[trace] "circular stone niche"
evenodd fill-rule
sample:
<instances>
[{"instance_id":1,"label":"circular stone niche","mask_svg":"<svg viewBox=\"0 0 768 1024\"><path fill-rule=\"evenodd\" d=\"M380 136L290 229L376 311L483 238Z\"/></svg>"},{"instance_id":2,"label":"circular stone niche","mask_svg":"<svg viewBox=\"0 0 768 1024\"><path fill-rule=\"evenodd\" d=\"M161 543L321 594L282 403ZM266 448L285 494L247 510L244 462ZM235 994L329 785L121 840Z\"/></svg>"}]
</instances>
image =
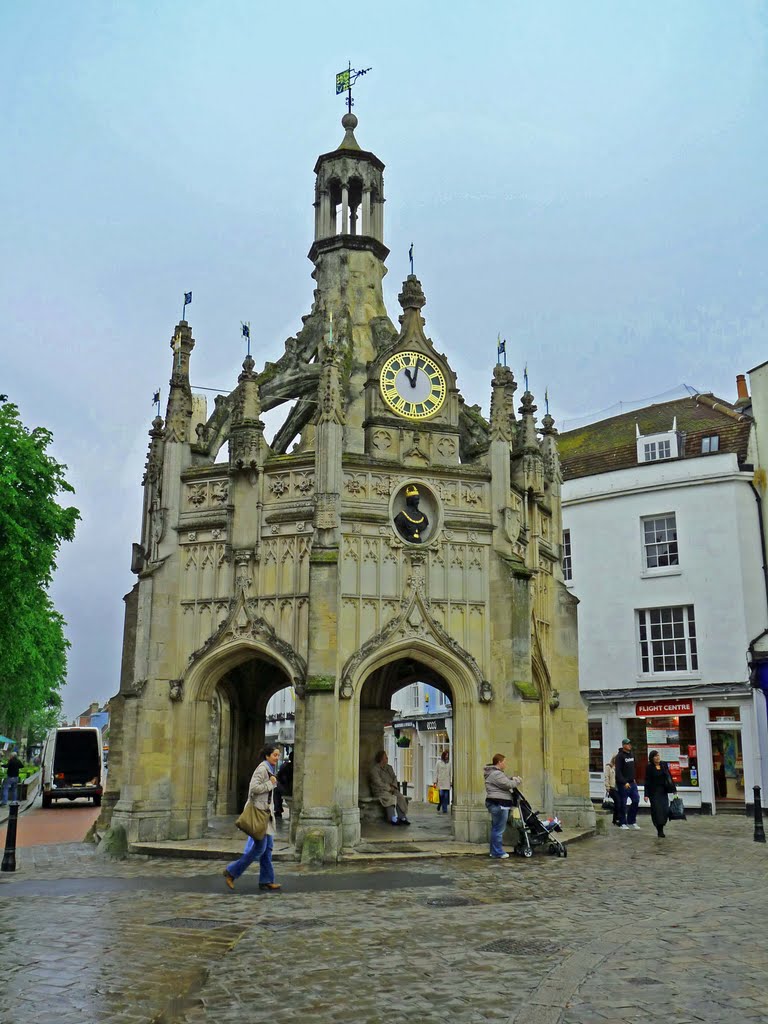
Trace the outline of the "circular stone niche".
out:
<instances>
[{"instance_id":1,"label":"circular stone niche","mask_svg":"<svg viewBox=\"0 0 768 1024\"><path fill-rule=\"evenodd\" d=\"M399 539L408 544L417 547L429 542L437 536L442 526L442 509L440 501L430 486L417 479L411 479L402 483L393 494L390 500L390 515L395 532ZM425 515L429 525L419 522L421 515ZM414 498L418 498L418 504L414 505ZM414 489L418 492L415 496Z\"/></svg>"}]
</instances>

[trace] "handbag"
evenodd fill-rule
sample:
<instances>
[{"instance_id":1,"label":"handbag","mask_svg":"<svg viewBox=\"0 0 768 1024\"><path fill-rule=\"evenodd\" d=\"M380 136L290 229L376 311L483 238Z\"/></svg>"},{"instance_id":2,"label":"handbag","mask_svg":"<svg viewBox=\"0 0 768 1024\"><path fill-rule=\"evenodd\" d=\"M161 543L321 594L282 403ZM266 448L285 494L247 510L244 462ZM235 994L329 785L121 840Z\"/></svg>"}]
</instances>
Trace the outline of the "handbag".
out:
<instances>
[{"instance_id":1,"label":"handbag","mask_svg":"<svg viewBox=\"0 0 768 1024\"><path fill-rule=\"evenodd\" d=\"M685 808L682 799L679 797L675 797L670 801L669 808L669 820L673 821L682 820L686 820Z\"/></svg>"},{"instance_id":2,"label":"handbag","mask_svg":"<svg viewBox=\"0 0 768 1024\"><path fill-rule=\"evenodd\" d=\"M271 815L271 809L263 809L255 807L249 797L242 812L235 822L235 826L256 841L260 841L266 835ZM272 794L270 791L269 799L271 803Z\"/></svg>"},{"instance_id":3,"label":"handbag","mask_svg":"<svg viewBox=\"0 0 768 1024\"><path fill-rule=\"evenodd\" d=\"M439 792L437 786L433 785L428 786L427 797L428 803L433 804L439 804Z\"/></svg>"},{"instance_id":4,"label":"handbag","mask_svg":"<svg viewBox=\"0 0 768 1024\"><path fill-rule=\"evenodd\" d=\"M615 806L613 798L607 793L602 800L602 808L607 811L613 811Z\"/></svg>"}]
</instances>

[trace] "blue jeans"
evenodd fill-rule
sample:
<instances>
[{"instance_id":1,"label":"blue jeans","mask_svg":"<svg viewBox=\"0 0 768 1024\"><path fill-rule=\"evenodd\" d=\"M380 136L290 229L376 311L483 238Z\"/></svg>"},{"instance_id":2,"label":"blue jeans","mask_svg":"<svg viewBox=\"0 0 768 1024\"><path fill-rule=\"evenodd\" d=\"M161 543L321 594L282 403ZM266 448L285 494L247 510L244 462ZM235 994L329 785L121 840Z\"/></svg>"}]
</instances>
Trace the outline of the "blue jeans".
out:
<instances>
[{"instance_id":1,"label":"blue jeans","mask_svg":"<svg viewBox=\"0 0 768 1024\"><path fill-rule=\"evenodd\" d=\"M257 841L248 836L243 853L239 859L227 865L227 872L235 879L239 878L255 860L259 860L260 867L259 876L259 884L274 883L274 873L272 861L273 835L265 835L263 839Z\"/></svg>"},{"instance_id":2,"label":"blue jeans","mask_svg":"<svg viewBox=\"0 0 768 1024\"><path fill-rule=\"evenodd\" d=\"M10 801L16 801L18 798L18 789L19 777L7 777L3 780L2 793L2 804L8 803L9 799L9 790L10 792Z\"/></svg>"},{"instance_id":3,"label":"blue jeans","mask_svg":"<svg viewBox=\"0 0 768 1024\"><path fill-rule=\"evenodd\" d=\"M491 856L500 857L504 854L502 840L509 816L511 808L501 806L496 803L487 801L486 804L491 816L490 849Z\"/></svg>"},{"instance_id":4,"label":"blue jeans","mask_svg":"<svg viewBox=\"0 0 768 1024\"><path fill-rule=\"evenodd\" d=\"M442 811L447 814L450 801L450 789L439 789L439 801L438 812Z\"/></svg>"},{"instance_id":5,"label":"blue jeans","mask_svg":"<svg viewBox=\"0 0 768 1024\"><path fill-rule=\"evenodd\" d=\"M637 785L633 780L628 790L625 786L617 786L617 791L619 796L618 803L618 816L620 824L635 825L639 803L639 793ZM627 800L631 801L628 809L627 807Z\"/></svg>"}]
</instances>

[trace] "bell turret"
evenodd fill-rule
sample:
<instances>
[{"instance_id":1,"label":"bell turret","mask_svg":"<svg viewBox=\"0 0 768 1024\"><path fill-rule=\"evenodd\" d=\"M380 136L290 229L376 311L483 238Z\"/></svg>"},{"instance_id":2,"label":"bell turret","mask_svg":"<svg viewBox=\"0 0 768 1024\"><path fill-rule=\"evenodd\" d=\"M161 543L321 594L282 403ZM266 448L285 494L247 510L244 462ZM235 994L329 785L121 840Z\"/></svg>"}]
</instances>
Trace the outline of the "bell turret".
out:
<instances>
[{"instance_id":1,"label":"bell turret","mask_svg":"<svg viewBox=\"0 0 768 1024\"><path fill-rule=\"evenodd\" d=\"M382 262L389 253L383 242L383 177L384 163L372 153L361 149L353 133L359 119L353 114L348 112L341 120L346 133L338 149L319 156L314 169L316 174L315 197L315 237L309 256L315 263L320 253L341 247L372 250Z\"/></svg>"}]
</instances>

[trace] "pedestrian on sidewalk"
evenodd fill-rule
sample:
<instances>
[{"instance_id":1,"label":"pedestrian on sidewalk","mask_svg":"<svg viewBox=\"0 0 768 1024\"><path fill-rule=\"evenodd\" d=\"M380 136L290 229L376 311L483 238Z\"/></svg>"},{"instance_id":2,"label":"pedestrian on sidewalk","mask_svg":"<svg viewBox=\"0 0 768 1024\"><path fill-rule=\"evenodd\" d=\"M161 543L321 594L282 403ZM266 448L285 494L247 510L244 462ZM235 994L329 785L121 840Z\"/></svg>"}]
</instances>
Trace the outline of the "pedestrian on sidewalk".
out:
<instances>
[{"instance_id":1,"label":"pedestrian on sidewalk","mask_svg":"<svg viewBox=\"0 0 768 1024\"><path fill-rule=\"evenodd\" d=\"M450 763L450 755L448 750L443 750L437 763L434 784L438 790L439 796L439 803L437 809L438 813L442 812L448 814L450 799L450 794L452 773L452 769Z\"/></svg>"},{"instance_id":2,"label":"pedestrian on sidewalk","mask_svg":"<svg viewBox=\"0 0 768 1024\"><path fill-rule=\"evenodd\" d=\"M618 797L620 828L624 830L633 829L639 831L640 827L636 821L639 804L639 793L635 777L635 759L631 747L631 741L625 737L615 759L616 785ZM628 799L630 803L627 810Z\"/></svg>"},{"instance_id":3,"label":"pedestrian on sidewalk","mask_svg":"<svg viewBox=\"0 0 768 1024\"><path fill-rule=\"evenodd\" d=\"M2 787L2 799L0 805L5 806L9 801L13 802L18 800L19 774L23 764L15 751L13 751L5 764L6 774Z\"/></svg>"},{"instance_id":4,"label":"pedestrian on sidewalk","mask_svg":"<svg viewBox=\"0 0 768 1024\"><path fill-rule=\"evenodd\" d=\"M518 776L510 777L506 774L506 759L504 754L494 754L491 763L483 766L486 795L486 806L491 816L490 847L490 857L497 859L509 859L509 854L504 851L502 843L510 812L515 803L517 787L522 780Z\"/></svg>"},{"instance_id":5,"label":"pedestrian on sidewalk","mask_svg":"<svg viewBox=\"0 0 768 1024\"><path fill-rule=\"evenodd\" d=\"M261 752L259 762L250 780L248 798L256 808L269 813L266 835L261 840L255 840L249 835L243 853L240 858L228 864L223 874L227 886L234 891L236 881L254 861L259 860L259 889L268 892L277 892L281 890L281 885L275 883L272 860L273 840L275 829L272 811L272 800L274 788L277 782L276 768L279 758L279 748L272 745L266 745Z\"/></svg>"},{"instance_id":6,"label":"pedestrian on sidewalk","mask_svg":"<svg viewBox=\"0 0 768 1024\"><path fill-rule=\"evenodd\" d=\"M665 838L664 828L669 818L669 795L676 792L676 785L672 779L668 764L662 762L658 751L652 750L649 755L649 763L646 770L644 793L644 802L650 802L651 819L657 830L657 838Z\"/></svg>"},{"instance_id":7,"label":"pedestrian on sidewalk","mask_svg":"<svg viewBox=\"0 0 768 1024\"><path fill-rule=\"evenodd\" d=\"M616 771L615 767L616 757L615 754L605 766L604 779L606 794L613 802L613 809L612 824L618 827L621 823L618 810L619 798L616 786Z\"/></svg>"}]
</instances>

